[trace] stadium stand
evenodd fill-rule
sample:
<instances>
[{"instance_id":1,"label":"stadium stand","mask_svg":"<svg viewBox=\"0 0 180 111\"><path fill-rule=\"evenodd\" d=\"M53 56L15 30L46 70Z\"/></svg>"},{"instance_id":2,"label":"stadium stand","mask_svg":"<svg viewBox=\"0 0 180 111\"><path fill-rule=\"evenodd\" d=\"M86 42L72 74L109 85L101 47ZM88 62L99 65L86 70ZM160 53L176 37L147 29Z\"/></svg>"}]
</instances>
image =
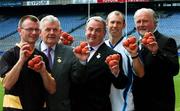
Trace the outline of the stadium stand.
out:
<instances>
[{"instance_id":1,"label":"stadium stand","mask_svg":"<svg viewBox=\"0 0 180 111\"><path fill-rule=\"evenodd\" d=\"M85 23L88 17L88 13L87 13L86 9L82 9L78 11L77 8L79 6L75 7L75 6L71 9L68 10L70 11L62 11L61 7L58 8L53 6L54 7L54 11L48 10L50 11L46 13L52 14L56 16L60 19L63 31L65 31L69 33L75 37L75 42L71 45L75 46L79 44L79 42L85 40L84 33ZM17 13L12 16L4 14L0 14L0 55L1 57L2 53L11 47L17 42L19 41L19 39L17 31L16 32L18 21L20 16L24 15L26 13L21 13L21 15ZM159 27L158 27L160 31L176 39L178 45L180 45L180 27L179 22L180 16L180 12L176 11L161 11L161 10L157 12L160 14ZM126 14L125 13L126 19L126 27L124 36L125 34L130 35L135 33L135 31L133 17L134 11L137 9L132 9L132 11L131 11ZM92 7L91 16L95 15L99 15L106 19L107 12L112 10L108 10L110 5L107 6L109 7L103 6L97 6L99 5ZM33 9L35 13L37 9L38 11L39 12L35 14L40 17L45 14L38 9L29 7L29 11L31 9L28 14L33 14ZM121 7L116 7L114 10L122 10ZM96 8L100 11L94 11L92 10ZM16 12L21 12L21 8ZM46 10L44 11L47 11L47 9L41 7L39 7ZM57 9L58 10L60 11L58 13ZM28 9L26 6L26 10ZM83 10L85 11L81 11L81 10Z\"/></svg>"},{"instance_id":2,"label":"stadium stand","mask_svg":"<svg viewBox=\"0 0 180 111\"><path fill-rule=\"evenodd\" d=\"M9 35L10 37L12 33L13 35L16 31L16 28L18 23L19 17L7 17L6 19L1 22L0 23L1 30L0 33L0 39L6 38L6 35L8 37Z\"/></svg>"}]
</instances>

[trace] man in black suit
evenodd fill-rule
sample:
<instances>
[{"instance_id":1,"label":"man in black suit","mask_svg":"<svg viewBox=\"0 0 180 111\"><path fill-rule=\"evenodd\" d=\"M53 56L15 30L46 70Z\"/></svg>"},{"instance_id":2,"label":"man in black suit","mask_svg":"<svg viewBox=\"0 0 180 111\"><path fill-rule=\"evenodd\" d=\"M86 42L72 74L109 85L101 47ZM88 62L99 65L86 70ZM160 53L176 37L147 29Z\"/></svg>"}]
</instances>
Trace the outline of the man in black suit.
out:
<instances>
[{"instance_id":1,"label":"man in black suit","mask_svg":"<svg viewBox=\"0 0 180 111\"><path fill-rule=\"evenodd\" d=\"M141 8L143 9L140 9L135 12L134 19L137 31L142 37L148 32L152 32L151 37L153 37L154 41L149 43L150 44L143 44L140 54L144 63L145 71L144 77L140 78L136 77L135 79L134 86L134 92L133 90L134 96L135 110L138 111L174 111L175 109L175 97L174 86L173 77L178 74L179 68L178 58L177 51L177 46L175 40L172 38L167 37L164 35L158 32L157 27L158 20L156 13L151 9L145 8Z\"/></svg>"},{"instance_id":2,"label":"man in black suit","mask_svg":"<svg viewBox=\"0 0 180 111\"><path fill-rule=\"evenodd\" d=\"M74 72L76 65L76 59L74 55L72 47L61 44L58 44L59 38L59 37L61 34L61 29L60 22L57 17L56 17L52 15L49 15L41 19L40 24L41 33L40 36L42 40L42 41L39 45L40 50L46 54L48 56L51 56L50 63L52 63L52 74L54 77L56 81L56 89L57 89L55 94L49 96L47 104L50 111L69 111L71 110L69 93L70 91L71 83L71 79L70 75ZM51 48L50 54L48 55L48 48Z\"/></svg>"},{"instance_id":3,"label":"man in black suit","mask_svg":"<svg viewBox=\"0 0 180 111\"><path fill-rule=\"evenodd\" d=\"M93 50L86 54L79 54L74 51L76 56L83 65L84 63L84 70L80 72L73 76L72 99L72 111L111 111L111 105L109 97L111 83L113 83L115 87L120 88L124 88L128 82L127 78L124 74L122 67L122 57L120 53L120 59L119 64L113 67L109 67L105 62L107 56L114 54L118 54L119 53L110 48L104 43L104 39L106 31L106 24L102 17L98 17L100 16L96 16L88 19L86 24L85 33L88 44L88 46L92 48Z\"/></svg>"}]
</instances>

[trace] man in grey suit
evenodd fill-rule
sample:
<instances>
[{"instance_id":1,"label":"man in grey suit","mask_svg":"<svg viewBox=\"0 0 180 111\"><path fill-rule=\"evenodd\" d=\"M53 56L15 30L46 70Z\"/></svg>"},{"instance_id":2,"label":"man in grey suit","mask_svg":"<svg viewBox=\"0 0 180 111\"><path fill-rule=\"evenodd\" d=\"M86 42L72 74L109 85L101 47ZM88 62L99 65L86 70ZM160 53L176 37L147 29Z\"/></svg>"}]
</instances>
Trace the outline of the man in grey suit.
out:
<instances>
[{"instance_id":1,"label":"man in grey suit","mask_svg":"<svg viewBox=\"0 0 180 111\"><path fill-rule=\"evenodd\" d=\"M43 52L48 56L51 56L51 59L49 61L51 65L52 62L52 74L54 77L56 81L57 87L56 93L52 95L49 95L47 105L50 111L70 111L70 105L69 92L71 84L71 80L70 76L73 71L75 66L76 60L71 47L70 46L66 46L62 44L58 44L59 38L60 35L62 31L61 30L60 22L57 17L54 17L53 15L49 15L41 19L40 24L41 33L40 36L42 40L42 41L39 45L39 49ZM51 49L49 52L47 51L50 49Z\"/></svg>"}]
</instances>

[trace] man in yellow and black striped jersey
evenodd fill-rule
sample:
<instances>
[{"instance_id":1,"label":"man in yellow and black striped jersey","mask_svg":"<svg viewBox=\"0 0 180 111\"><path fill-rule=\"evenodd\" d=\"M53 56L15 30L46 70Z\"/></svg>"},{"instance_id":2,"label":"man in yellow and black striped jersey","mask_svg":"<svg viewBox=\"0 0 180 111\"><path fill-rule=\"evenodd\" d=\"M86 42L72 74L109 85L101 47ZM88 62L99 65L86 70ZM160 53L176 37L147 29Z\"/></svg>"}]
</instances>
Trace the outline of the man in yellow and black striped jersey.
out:
<instances>
[{"instance_id":1,"label":"man in yellow and black striped jersey","mask_svg":"<svg viewBox=\"0 0 180 111\"><path fill-rule=\"evenodd\" d=\"M20 37L20 42L6 52L4 54L1 58L0 63L0 72L1 80L2 84L5 89L5 93L3 101L3 110L6 111L42 111L46 110L45 106L47 94L53 94L56 90L56 84L54 79L49 72L51 72L49 66L47 57L43 54L44 53L39 51L34 47L35 43L39 36L40 32L39 26L39 22L38 18L32 15L26 15L21 18L18 25L18 30ZM34 55L40 55L43 59L38 63L42 65L39 69L35 70L33 68L29 68L28 63L28 61L34 57ZM28 52L32 52L29 55ZM33 50L28 50L31 49Z\"/></svg>"}]
</instances>

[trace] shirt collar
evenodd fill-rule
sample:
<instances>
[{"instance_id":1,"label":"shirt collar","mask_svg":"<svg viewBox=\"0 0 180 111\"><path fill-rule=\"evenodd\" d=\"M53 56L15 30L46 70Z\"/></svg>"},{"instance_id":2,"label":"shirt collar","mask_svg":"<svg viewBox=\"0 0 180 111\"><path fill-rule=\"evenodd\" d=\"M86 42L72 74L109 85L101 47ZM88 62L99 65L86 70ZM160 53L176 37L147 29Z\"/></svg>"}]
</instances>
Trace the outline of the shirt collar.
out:
<instances>
[{"instance_id":1,"label":"shirt collar","mask_svg":"<svg viewBox=\"0 0 180 111\"><path fill-rule=\"evenodd\" d=\"M95 51L99 49L98 48L105 42L103 40L99 45L92 47ZM90 46L89 45L89 47L90 47Z\"/></svg>"},{"instance_id":2,"label":"shirt collar","mask_svg":"<svg viewBox=\"0 0 180 111\"><path fill-rule=\"evenodd\" d=\"M46 51L48 47L42 40L41 47L41 51ZM52 48L51 46L52 50L55 50L56 45L55 44Z\"/></svg>"}]
</instances>

